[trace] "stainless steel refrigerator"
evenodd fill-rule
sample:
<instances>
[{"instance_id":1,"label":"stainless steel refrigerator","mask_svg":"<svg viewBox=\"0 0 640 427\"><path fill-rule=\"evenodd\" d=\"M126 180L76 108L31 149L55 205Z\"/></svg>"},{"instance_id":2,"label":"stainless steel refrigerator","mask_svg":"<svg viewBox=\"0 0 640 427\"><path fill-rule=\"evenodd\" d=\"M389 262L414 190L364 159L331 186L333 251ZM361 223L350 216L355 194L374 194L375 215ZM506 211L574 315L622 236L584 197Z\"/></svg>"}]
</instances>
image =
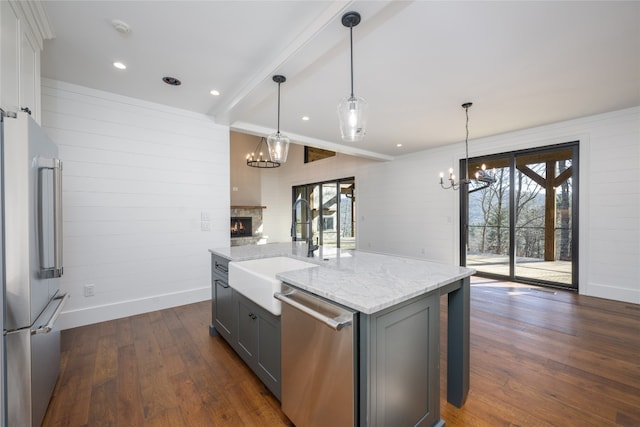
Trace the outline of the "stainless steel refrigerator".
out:
<instances>
[{"instance_id":1,"label":"stainless steel refrigerator","mask_svg":"<svg viewBox=\"0 0 640 427\"><path fill-rule=\"evenodd\" d=\"M59 290L59 282L63 272L62 259L62 163L58 158L58 149L36 122L26 113L3 113L0 133L2 184L2 252L3 328L3 371L4 375L2 391L3 407L3 422L8 426L40 426L44 416L59 373L60 355L60 331L54 324L68 297Z\"/></svg>"}]
</instances>

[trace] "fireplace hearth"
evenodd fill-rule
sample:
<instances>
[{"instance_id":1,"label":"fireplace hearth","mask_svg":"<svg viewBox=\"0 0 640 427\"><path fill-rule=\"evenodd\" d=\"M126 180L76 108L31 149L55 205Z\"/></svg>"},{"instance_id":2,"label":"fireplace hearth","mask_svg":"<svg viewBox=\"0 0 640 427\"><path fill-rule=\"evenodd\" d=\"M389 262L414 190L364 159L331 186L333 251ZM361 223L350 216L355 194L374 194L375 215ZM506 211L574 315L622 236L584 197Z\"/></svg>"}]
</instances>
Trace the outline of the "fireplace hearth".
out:
<instances>
[{"instance_id":1,"label":"fireplace hearth","mask_svg":"<svg viewBox=\"0 0 640 427\"><path fill-rule=\"evenodd\" d=\"M230 237L250 237L253 235L252 224L252 217L231 217L230 226Z\"/></svg>"}]
</instances>

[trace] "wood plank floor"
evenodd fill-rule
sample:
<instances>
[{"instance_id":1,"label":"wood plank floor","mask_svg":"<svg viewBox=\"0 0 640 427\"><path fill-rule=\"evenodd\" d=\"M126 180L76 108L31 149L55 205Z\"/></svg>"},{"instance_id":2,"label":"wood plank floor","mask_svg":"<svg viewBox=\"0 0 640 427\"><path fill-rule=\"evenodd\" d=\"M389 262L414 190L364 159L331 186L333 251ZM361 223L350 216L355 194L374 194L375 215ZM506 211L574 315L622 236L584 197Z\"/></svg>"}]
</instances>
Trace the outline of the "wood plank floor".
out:
<instances>
[{"instance_id":1,"label":"wood plank floor","mask_svg":"<svg viewBox=\"0 0 640 427\"><path fill-rule=\"evenodd\" d=\"M442 417L448 426L640 426L640 306L581 296L572 293L473 278L471 297L471 391L462 410L446 403L446 358L442 359ZM61 373L43 426L290 426L277 401L222 339L208 336L210 301L63 331ZM446 324L446 301L443 297L442 325ZM443 339L441 344L445 354L447 342Z\"/></svg>"}]
</instances>

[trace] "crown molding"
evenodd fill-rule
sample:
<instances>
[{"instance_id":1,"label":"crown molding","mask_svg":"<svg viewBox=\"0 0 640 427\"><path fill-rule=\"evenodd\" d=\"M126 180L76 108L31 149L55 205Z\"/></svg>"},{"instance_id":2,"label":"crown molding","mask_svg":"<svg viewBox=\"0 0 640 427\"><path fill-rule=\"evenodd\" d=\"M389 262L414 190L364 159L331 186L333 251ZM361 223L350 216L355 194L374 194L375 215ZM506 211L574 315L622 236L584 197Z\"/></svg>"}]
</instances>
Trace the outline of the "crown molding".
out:
<instances>
[{"instance_id":1,"label":"crown molding","mask_svg":"<svg viewBox=\"0 0 640 427\"><path fill-rule=\"evenodd\" d=\"M41 51L43 48L44 41L55 37L50 21L43 2L39 0L9 0L9 2L19 16L26 24L35 38Z\"/></svg>"}]
</instances>

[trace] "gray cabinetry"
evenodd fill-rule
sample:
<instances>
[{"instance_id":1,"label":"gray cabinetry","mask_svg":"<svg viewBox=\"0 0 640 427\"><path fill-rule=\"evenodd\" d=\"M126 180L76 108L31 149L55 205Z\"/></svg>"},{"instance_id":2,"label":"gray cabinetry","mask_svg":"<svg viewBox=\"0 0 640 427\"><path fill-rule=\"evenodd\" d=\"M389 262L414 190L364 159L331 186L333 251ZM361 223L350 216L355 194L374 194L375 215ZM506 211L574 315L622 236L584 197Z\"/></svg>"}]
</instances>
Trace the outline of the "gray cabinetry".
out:
<instances>
[{"instance_id":1,"label":"gray cabinetry","mask_svg":"<svg viewBox=\"0 0 640 427\"><path fill-rule=\"evenodd\" d=\"M355 393L355 426L399 426L442 427L444 423L440 416L440 312L441 296L447 295L447 401L460 408L464 404L469 388L469 301L470 281L467 275L411 299L370 314L359 312L354 317L354 353L356 373L353 377ZM251 301L235 290L225 287L227 260L214 257L212 263L212 281L214 297L212 330L229 330L229 334L220 333L277 398L281 400L281 319ZM337 268L318 271L330 279L335 277L336 271L343 271L346 278L354 273ZM299 350L302 344L299 338L290 339L285 336L284 346ZM321 381L325 378L313 369L297 375L313 377ZM335 411L335 407L324 405L319 411ZM320 339L313 344L326 348L326 342ZM331 352L324 358L338 358L337 352ZM295 280L295 273L281 274ZM309 360L298 351L298 359Z\"/></svg>"},{"instance_id":2,"label":"gray cabinetry","mask_svg":"<svg viewBox=\"0 0 640 427\"><path fill-rule=\"evenodd\" d=\"M279 400L281 396L281 370L280 366L281 352L280 317L273 315L239 293L234 290L234 307L236 315L237 335L237 346L236 350L241 357Z\"/></svg>"},{"instance_id":3,"label":"gray cabinetry","mask_svg":"<svg viewBox=\"0 0 640 427\"><path fill-rule=\"evenodd\" d=\"M279 400L281 395L281 376L280 359L281 355L280 318L265 310L229 286L228 279L228 260L212 253L212 322L210 326L210 335L221 335Z\"/></svg>"},{"instance_id":4,"label":"gray cabinetry","mask_svg":"<svg viewBox=\"0 0 640 427\"><path fill-rule=\"evenodd\" d=\"M360 314L360 426L379 426L402 425L421 426L432 426L440 423L439 398L440 391L439 374L439 314L440 295L437 291L419 297L404 303L371 315Z\"/></svg>"}]
</instances>

